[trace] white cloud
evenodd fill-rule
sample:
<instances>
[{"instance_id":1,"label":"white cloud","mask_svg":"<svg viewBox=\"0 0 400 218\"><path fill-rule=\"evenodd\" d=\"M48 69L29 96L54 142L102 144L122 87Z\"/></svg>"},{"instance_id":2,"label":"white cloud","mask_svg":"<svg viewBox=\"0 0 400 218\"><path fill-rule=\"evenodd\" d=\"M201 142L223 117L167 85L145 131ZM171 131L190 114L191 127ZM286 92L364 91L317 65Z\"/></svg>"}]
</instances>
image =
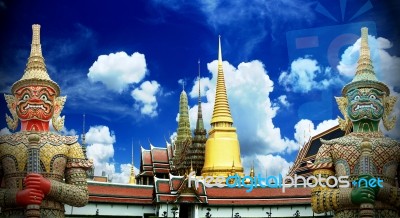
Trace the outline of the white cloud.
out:
<instances>
[{"instance_id":1,"label":"white cloud","mask_svg":"<svg viewBox=\"0 0 400 218\"><path fill-rule=\"evenodd\" d=\"M157 102L156 95L159 91L160 90L160 86L157 81L146 81L141 84L139 88L135 88L131 93L131 95L135 100L136 101L134 107L139 110L140 110L141 114L146 115L150 117L154 117L158 115L157 110L158 103Z\"/></svg>"},{"instance_id":2,"label":"white cloud","mask_svg":"<svg viewBox=\"0 0 400 218\"><path fill-rule=\"evenodd\" d=\"M88 77L91 82L100 82L104 84L109 89L116 92L120 93L127 88L129 84L135 84L140 82L144 78L147 71L146 61L144 55L137 52L134 53L130 56L123 52L118 52L116 53L111 53L108 55L100 55L98 58L89 69Z\"/></svg>"},{"instance_id":3,"label":"white cloud","mask_svg":"<svg viewBox=\"0 0 400 218\"><path fill-rule=\"evenodd\" d=\"M331 120L327 120L323 121L320 123L315 127L314 123L310 120L306 119L303 119L299 121L299 122L295 124L295 131L294 135L295 139L300 145L304 145L310 138L310 137L314 136L335 126L339 124L338 123L337 119Z\"/></svg>"},{"instance_id":4,"label":"white cloud","mask_svg":"<svg viewBox=\"0 0 400 218\"><path fill-rule=\"evenodd\" d=\"M255 154L256 155L247 156L242 159L243 166L245 169L245 174L249 176L249 172L253 164L254 164L254 169L255 175L259 175L259 173L262 177L271 176L279 176L277 175L281 174L284 176L288 173L289 169L293 164L293 162L289 162L279 155L275 155L269 154L265 155Z\"/></svg>"},{"instance_id":5,"label":"white cloud","mask_svg":"<svg viewBox=\"0 0 400 218\"><path fill-rule=\"evenodd\" d=\"M262 63L258 60L245 63L240 63L237 68L224 61L223 66L229 103L235 107L230 107L234 122L234 126L238 127L237 130L241 146L241 151L243 155L257 153L261 155L265 155L274 152L291 152L299 148L298 144L294 141L282 136L279 128L274 125L273 120L279 108L273 105L270 99L269 95L273 90L273 82L269 77ZM217 73L217 61L215 60L207 65L209 70L212 74L212 78L201 78L204 85L206 100L202 102L203 117L206 129L210 129L210 122L213 110L215 95L215 88ZM197 118L197 105L190 107L189 113L191 125L194 128ZM190 97L197 98L197 95L193 90L199 87L196 82L193 88ZM246 114L245 117L240 115Z\"/></svg>"},{"instance_id":6,"label":"white cloud","mask_svg":"<svg viewBox=\"0 0 400 218\"><path fill-rule=\"evenodd\" d=\"M121 164L120 167L120 173L113 172L110 176L109 178L111 179L113 183L121 183L125 184L129 182L129 180L131 172L131 164ZM139 171L138 168L134 167L134 171L135 175L137 175Z\"/></svg>"},{"instance_id":7,"label":"white cloud","mask_svg":"<svg viewBox=\"0 0 400 218\"><path fill-rule=\"evenodd\" d=\"M3 135L5 135L12 134L8 128L6 127L5 127L1 129L0 132L0 136Z\"/></svg>"},{"instance_id":8,"label":"white cloud","mask_svg":"<svg viewBox=\"0 0 400 218\"><path fill-rule=\"evenodd\" d=\"M288 102L287 97L286 95L282 95L278 97L278 100L281 105L285 107L289 107L291 104Z\"/></svg>"},{"instance_id":9,"label":"white cloud","mask_svg":"<svg viewBox=\"0 0 400 218\"><path fill-rule=\"evenodd\" d=\"M203 97L204 97L207 91L212 85L210 82L212 82L207 78L200 78L200 96ZM197 78L196 79L194 82L194 85L189 93L189 96L192 98L197 98L199 93L199 82Z\"/></svg>"},{"instance_id":10,"label":"white cloud","mask_svg":"<svg viewBox=\"0 0 400 218\"><path fill-rule=\"evenodd\" d=\"M114 147L113 145L116 141L115 134L106 126L91 126L86 134L86 141L88 145L87 150L87 154L88 158L93 160L95 169L94 176L101 176L103 171L114 183L128 183L132 164L120 164L120 172L116 172L116 165L114 162ZM135 166L135 173L136 175L139 171Z\"/></svg>"},{"instance_id":11,"label":"white cloud","mask_svg":"<svg viewBox=\"0 0 400 218\"><path fill-rule=\"evenodd\" d=\"M172 144L175 142L175 141L177 137L177 132L173 132L169 137L171 145Z\"/></svg>"},{"instance_id":12,"label":"white cloud","mask_svg":"<svg viewBox=\"0 0 400 218\"><path fill-rule=\"evenodd\" d=\"M291 63L290 71L288 72L285 71L280 74L279 79L279 84L283 85L287 91L291 91L295 92L306 93L314 89L321 90L327 89L329 86L339 85L343 83L340 78L336 75L332 75L330 67L324 68L319 66L317 61L308 57L303 58L299 58L295 60Z\"/></svg>"},{"instance_id":13,"label":"white cloud","mask_svg":"<svg viewBox=\"0 0 400 218\"><path fill-rule=\"evenodd\" d=\"M112 131L111 133L109 129L107 126L93 126L95 127L90 127L89 131L86 134L86 142L89 144L99 143L102 144L111 144L115 143L116 140L115 135Z\"/></svg>"},{"instance_id":14,"label":"white cloud","mask_svg":"<svg viewBox=\"0 0 400 218\"><path fill-rule=\"evenodd\" d=\"M111 172L115 171L115 167L113 163L112 164L114 153L114 149L113 144L116 141L114 133L110 131L107 126L95 126L90 128L86 135L86 141L88 145L87 150L87 154L88 158L93 160L95 168L95 175L101 175L104 170L109 176Z\"/></svg>"}]
</instances>

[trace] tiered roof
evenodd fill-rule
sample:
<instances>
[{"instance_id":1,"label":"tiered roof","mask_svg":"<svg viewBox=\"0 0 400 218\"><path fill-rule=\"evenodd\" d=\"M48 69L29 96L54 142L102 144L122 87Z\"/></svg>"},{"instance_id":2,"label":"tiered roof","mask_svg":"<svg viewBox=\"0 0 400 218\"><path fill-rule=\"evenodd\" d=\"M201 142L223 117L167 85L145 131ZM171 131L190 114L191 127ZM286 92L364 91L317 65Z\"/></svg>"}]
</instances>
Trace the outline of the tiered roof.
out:
<instances>
[{"instance_id":1,"label":"tiered roof","mask_svg":"<svg viewBox=\"0 0 400 218\"><path fill-rule=\"evenodd\" d=\"M322 144L320 140L322 138L328 140L344 136L345 132L340 129L339 125L338 125L316 135L311 137L305 145L300 149L295 161L293 165L288 174L288 176L301 175L306 177L311 175L311 172L307 166L308 161L314 162L317 153Z\"/></svg>"},{"instance_id":2,"label":"tiered roof","mask_svg":"<svg viewBox=\"0 0 400 218\"><path fill-rule=\"evenodd\" d=\"M152 204L153 198L153 186L117 184L100 182L88 181L89 198L89 202L108 203L117 203L140 204Z\"/></svg>"}]
</instances>

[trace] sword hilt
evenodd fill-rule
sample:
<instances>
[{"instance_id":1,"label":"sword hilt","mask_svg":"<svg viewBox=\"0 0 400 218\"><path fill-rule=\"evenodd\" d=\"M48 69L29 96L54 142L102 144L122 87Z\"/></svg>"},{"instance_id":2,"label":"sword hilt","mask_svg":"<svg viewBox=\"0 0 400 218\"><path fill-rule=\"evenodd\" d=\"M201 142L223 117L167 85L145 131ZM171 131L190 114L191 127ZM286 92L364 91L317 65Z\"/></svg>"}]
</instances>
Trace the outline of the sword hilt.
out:
<instances>
[{"instance_id":1,"label":"sword hilt","mask_svg":"<svg viewBox=\"0 0 400 218\"><path fill-rule=\"evenodd\" d=\"M40 136L37 134L30 134L28 137L28 158L27 169L27 173L39 173L40 171L40 153L39 146ZM32 204L31 205L27 205L26 210L26 216L30 218L39 218L40 216L40 205Z\"/></svg>"}]
</instances>

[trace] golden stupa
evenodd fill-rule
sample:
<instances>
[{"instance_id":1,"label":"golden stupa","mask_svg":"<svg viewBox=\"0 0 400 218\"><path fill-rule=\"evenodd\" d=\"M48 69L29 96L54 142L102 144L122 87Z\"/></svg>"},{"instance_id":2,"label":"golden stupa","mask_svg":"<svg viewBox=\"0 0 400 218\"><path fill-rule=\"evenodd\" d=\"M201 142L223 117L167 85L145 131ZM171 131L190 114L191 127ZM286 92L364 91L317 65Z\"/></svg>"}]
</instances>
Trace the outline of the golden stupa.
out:
<instances>
[{"instance_id":1,"label":"golden stupa","mask_svg":"<svg viewBox=\"0 0 400 218\"><path fill-rule=\"evenodd\" d=\"M230 111L225 84L222 62L221 42L219 37L218 66L218 74L217 79L215 101L212 119L211 122L211 129L209 132L209 136L206 143L205 150L205 159L202 171L202 176L220 176L229 177L233 169L239 176L243 176L243 168L241 162L240 151L240 147L235 127L233 127L233 120Z\"/></svg>"}]
</instances>

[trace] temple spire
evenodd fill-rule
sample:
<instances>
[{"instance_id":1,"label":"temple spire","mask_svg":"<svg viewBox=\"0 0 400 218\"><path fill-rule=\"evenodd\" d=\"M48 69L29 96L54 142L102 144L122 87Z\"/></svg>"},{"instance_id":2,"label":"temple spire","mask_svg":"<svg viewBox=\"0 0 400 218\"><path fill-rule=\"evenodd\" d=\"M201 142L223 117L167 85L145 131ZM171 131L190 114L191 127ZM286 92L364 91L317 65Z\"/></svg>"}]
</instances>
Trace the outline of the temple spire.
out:
<instances>
[{"instance_id":1,"label":"temple spire","mask_svg":"<svg viewBox=\"0 0 400 218\"><path fill-rule=\"evenodd\" d=\"M241 162L240 151L240 147L237 135L236 130L233 126L233 120L230 111L225 84L222 60L222 55L221 40L219 36L218 45L218 62L217 73L218 71L216 86L215 101L213 113L211 121L211 129L208 134L208 138L205 147L205 151L204 164L202 170L202 176L222 176L227 177L231 174L232 168L239 176L243 176L243 168ZM231 168L232 161L234 162L235 166Z\"/></svg>"},{"instance_id":2,"label":"temple spire","mask_svg":"<svg viewBox=\"0 0 400 218\"><path fill-rule=\"evenodd\" d=\"M190 127L188 108L188 98L186 93L183 89L180 95L179 108L179 118L178 122L177 135L174 148L175 153L174 160L174 164L177 170L176 174L184 174L189 168L187 161L189 159L187 153L189 147L192 141L192 137ZM182 84L184 88L184 81Z\"/></svg>"},{"instance_id":3,"label":"temple spire","mask_svg":"<svg viewBox=\"0 0 400 218\"><path fill-rule=\"evenodd\" d=\"M132 157L131 155L132 160L130 161L132 161L131 172L129 182L129 184L136 184L136 181L134 169L134 159L133 146L134 148L133 144L133 140L132 138L131 150L132 154L131 152Z\"/></svg>"},{"instance_id":4,"label":"temple spire","mask_svg":"<svg viewBox=\"0 0 400 218\"><path fill-rule=\"evenodd\" d=\"M86 134L85 131L85 114L83 114L83 119L82 134L82 149L85 157L87 160L87 151L86 147L85 134Z\"/></svg>"},{"instance_id":5,"label":"temple spire","mask_svg":"<svg viewBox=\"0 0 400 218\"><path fill-rule=\"evenodd\" d=\"M200 72L200 59L198 62L198 94L198 113L196 125L196 129L201 130L205 129L204 128L204 124L202 116L201 99L201 95ZM205 137L205 134L204 135Z\"/></svg>"},{"instance_id":6,"label":"temple spire","mask_svg":"<svg viewBox=\"0 0 400 218\"><path fill-rule=\"evenodd\" d=\"M200 78L200 59L198 62L198 87L199 85L198 94L198 111L197 116L196 127L193 132L194 132L193 142L189 150L187 155L190 159L192 166L192 161L194 164L194 168L193 168L196 173L196 175L200 176L201 174L201 170L204 164L204 156L205 144L207 140L206 133L202 116L201 99Z\"/></svg>"},{"instance_id":7,"label":"temple spire","mask_svg":"<svg viewBox=\"0 0 400 218\"><path fill-rule=\"evenodd\" d=\"M188 98L186 93L183 89L180 96L179 109L179 117L177 133L177 137L176 144L178 148L181 142L182 143L188 139L191 138L190 124L189 120L188 107Z\"/></svg>"},{"instance_id":8,"label":"temple spire","mask_svg":"<svg viewBox=\"0 0 400 218\"><path fill-rule=\"evenodd\" d=\"M222 53L220 35L219 37L218 59L218 71L216 88L216 92L215 101L212 119L211 121L211 125L214 126L218 123L224 123L221 125L228 126L232 126L233 122L233 120L231 116L227 95L225 83L224 76L222 61Z\"/></svg>"}]
</instances>

